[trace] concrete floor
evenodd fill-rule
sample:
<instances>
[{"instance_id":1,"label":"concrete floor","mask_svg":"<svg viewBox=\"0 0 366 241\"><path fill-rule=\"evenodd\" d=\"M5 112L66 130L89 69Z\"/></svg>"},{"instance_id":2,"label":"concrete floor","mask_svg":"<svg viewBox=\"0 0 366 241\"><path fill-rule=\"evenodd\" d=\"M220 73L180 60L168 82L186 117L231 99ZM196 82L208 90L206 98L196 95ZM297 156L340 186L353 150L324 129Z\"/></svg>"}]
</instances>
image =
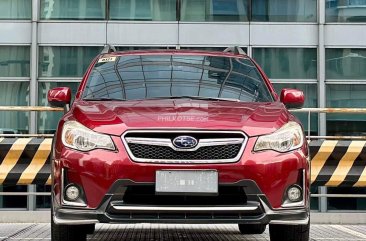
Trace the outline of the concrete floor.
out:
<instances>
[{"instance_id":1,"label":"concrete floor","mask_svg":"<svg viewBox=\"0 0 366 241\"><path fill-rule=\"evenodd\" d=\"M244 236L239 233L236 225L226 224L199 225L163 224L141 224L119 225L97 224L96 231L93 235L88 235L88 240L113 241L187 241L200 240L209 241L256 241L260 241L269 240L268 227L264 234L260 235L252 235ZM313 224L311 227L311 241L325 241L329 240L346 241L366 241L366 225L319 225ZM50 224L45 223L39 224L8 224L4 223L0 225L0 240L50 240Z\"/></svg>"}]
</instances>

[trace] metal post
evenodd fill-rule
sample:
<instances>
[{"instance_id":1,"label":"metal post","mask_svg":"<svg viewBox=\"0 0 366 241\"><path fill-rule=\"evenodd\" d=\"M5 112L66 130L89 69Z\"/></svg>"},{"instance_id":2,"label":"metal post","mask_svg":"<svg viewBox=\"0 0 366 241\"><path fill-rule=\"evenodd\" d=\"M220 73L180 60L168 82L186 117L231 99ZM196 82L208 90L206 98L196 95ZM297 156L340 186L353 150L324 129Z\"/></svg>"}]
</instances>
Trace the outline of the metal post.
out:
<instances>
[{"instance_id":1,"label":"metal post","mask_svg":"<svg viewBox=\"0 0 366 241\"><path fill-rule=\"evenodd\" d=\"M249 57L253 57L253 49L252 45L249 44L247 48L247 54Z\"/></svg>"},{"instance_id":2,"label":"metal post","mask_svg":"<svg viewBox=\"0 0 366 241\"><path fill-rule=\"evenodd\" d=\"M32 0L32 19L31 54L31 69L30 92L30 106L37 106L38 93L37 86L38 88L37 81L37 73L38 51L38 20L39 0ZM33 134L37 133L37 112L32 111L29 115L29 133ZM28 210L35 210L36 196L27 196L28 204ZM35 185L28 185L28 191L35 191L36 189Z\"/></svg>"},{"instance_id":3,"label":"metal post","mask_svg":"<svg viewBox=\"0 0 366 241\"><path fill-rule=\"evenodd\" d=\"M319 200L319 211L322 212L327 212L328 208L327 207L327 197L320 197ZM319 187L318 188L318 193L321 194L327 194L327 187L323 186Z\"/></svg>"},{"instance_id":4,"label":"metal post","mask_svg":"<svg viewBox=\"0 0 366 241\"><path fill-rule=\"evenodd\" d=\"M3 205L3 196L0 195L0 209L4 208ZM4 186L0 185L0 192L3 192L3 187Z\"/></svg>"},{"instance_id":5,"label":"metal post","mask_svg":"<svg viewBox=\"0 0 366 241\"><path fill-rule=\"evenodd\" d=\"M309 110L308 115L308 137L312 136L311 135L311 113Z\"/></svg>"},{"instance_id":6,"label":"metal post","mask_svg":"<svg viewBox=\"0 0 366 241\"><path fill-rule=\"evenodd\" d=\"M37 37L38 31L38 16L39 0L32 0L32 31L31 42L31 69L30 92L30 105L32 106L36 106L37 104L38 95L37 86L37 69L38 55L37 57L38 49ZM29 132L33 134L37 132L36 118L37 113L35 112L30 112L30 127Z\"/></svg>"},{"instance_id":7,"label":"metal post","mask_svg":"<svg viewBox=\"0 0 366 241\"><path fill-rule=\"evenodd\" d=\"M318 19L319 23L318 32L318 87L319 108L325 108L326 104L325 73L325 33L324 34L325 28L325 12L326 0L318 0ZM326 135L326 114L322 113L319 116L319 135ZM327 212L327 197L320 197L319 200L319 208L320 212ZM321 194L327 194L327 187L323 186L318 188L318 192Z\"/></svg>"},{"instance_id":8,"label":"metal post","mask_svg":"<svg viewBox=\"0 0 366 241\"><path fill-rule=\"evenodd\" d=\"M28 200L27 205L27 209L30 211L34 211L36 208L36 198L38 198L34 195L28 195L27 198ZM28 192L32 192L33 193L37 191L36 189L36 185L28 185Z\"/></svg>"},{"instance_id":9,"label":"metal post","mask_svg":"<svg viewBox=\"0 0 366 241\"><path fill-rule=\"evenodd\" d=\"M325 60L326 62L325 55L325 32L324 34L325 28L325 0L318 0L318 16L319 21L318 34L318 79L318 102L320 108L325 108L326 104L326 94L325 77L326 79L325 72ZM326 135L326 114L321 113L323 114L319 114L319 135Z\"/></svg>"}]
</instances>

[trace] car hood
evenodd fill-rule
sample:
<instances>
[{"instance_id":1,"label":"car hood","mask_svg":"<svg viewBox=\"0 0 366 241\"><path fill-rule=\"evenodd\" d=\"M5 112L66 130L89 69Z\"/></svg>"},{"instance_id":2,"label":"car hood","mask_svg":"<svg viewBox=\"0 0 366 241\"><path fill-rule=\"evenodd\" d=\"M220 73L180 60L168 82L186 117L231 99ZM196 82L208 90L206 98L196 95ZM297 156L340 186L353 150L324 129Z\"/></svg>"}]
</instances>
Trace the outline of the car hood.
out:
<instances>
[{"instance_id":1,"label":"car hood","mask_svg":"<svg viewBox=\"0 0 366 241\"><path fill-rule=\"evenodd\" d=\"M167 99L163 100L122 101L79 101L75 102L70 113L72 113L72 117L85 126L95 131L112 135L122 135L125 130L130 129L153 129L176 128L176 129L240 130L244 131L247 135L252 136L267 134L272 132L279 128L289 121L289 114L282 103L278 102L266 103L253 103L222 101L214 101L183 99Z\"/></svg>"}]
</instances>

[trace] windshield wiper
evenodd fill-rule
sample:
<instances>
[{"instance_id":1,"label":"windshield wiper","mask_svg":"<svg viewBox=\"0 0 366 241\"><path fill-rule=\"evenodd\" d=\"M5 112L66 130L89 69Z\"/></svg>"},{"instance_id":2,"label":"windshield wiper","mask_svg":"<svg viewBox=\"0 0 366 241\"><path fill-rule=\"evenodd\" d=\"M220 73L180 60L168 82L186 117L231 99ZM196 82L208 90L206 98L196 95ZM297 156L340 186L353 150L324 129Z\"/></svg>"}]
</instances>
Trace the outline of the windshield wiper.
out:
<instances>
[{"instance_id":1,"label":"windshield wiper","mask_svg":"<svg viewBox=\"0 0 366 241\"><path fill-rule=\"evenodd\" d=\"M125 99L117 98L101 97L97 98L85 98L82 100L89 101L126 101Z\"/></svg>"},{"instance_id":2,"label":"windshield wiper","mask_svg":"<svg viewBox=\"0 0 366 241\"><path fill-rule=\"evenodd\" d=\"M161 97L155 97L143 99L134 99L137 100L141 100L139 101L148 100L167 99L188 99L199 100L218 101L225 101L240 102L240 100L239 99L227 98L212 97L192 96L163 96ZM100 97L98 98L85 98L82 100L87 101L126 101L126 99L116 98Z\"/></svg>"},{"instance_id":3,"label":"windshield wiper","mask_svg":"<svg viewBox=\"0 0 366 241\"><path fill-rule=\"evenodd\" d=\"M218 101L227 101L240 102L240 100L239 99L229 98L210 97L195 96L166 96L162 97L157 97L147 98L150 99L188 99L201 100Z\"/></svg>"}]
</instances>

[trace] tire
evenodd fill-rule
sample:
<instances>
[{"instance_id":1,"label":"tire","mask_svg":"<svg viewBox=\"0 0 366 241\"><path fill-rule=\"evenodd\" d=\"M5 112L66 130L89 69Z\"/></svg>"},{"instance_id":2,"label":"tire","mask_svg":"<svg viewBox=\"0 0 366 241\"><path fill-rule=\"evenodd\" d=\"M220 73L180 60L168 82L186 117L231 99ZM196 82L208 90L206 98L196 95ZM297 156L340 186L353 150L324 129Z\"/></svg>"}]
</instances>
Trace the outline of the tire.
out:
<instances>
[{"instance_id":1,"label":"tire","mask_svg":"<svg viewBox=\"0 0 366 241\"><path fill-rule=\"evenodd\" d=\"M266 225L258 224L257 225L253 224L238 224L239 230L241 234L262 234L266 229Z\"/></svg>"},{"instance_id":2,"label":"tire","mask_svg":"<svg viewBox=\"0 0 366 241\"><path fill-rule=\"evenodd\" d=\"M95 224L89 224L87 225L82 225L85 233L88 234L93 234L95 231Z\"/></svg>"},{"instance_id":3,"label":"tire","mask_svg":"<svg viewBox=\"0 0 366 241\"><path fill-rule=\"evenodd\" d=\"M53 218L53 214L51 214L51 241L86 241L87 236L85 228L81 227L83 225L59 225L55 224Z\"/></svg>"},{"instance_id":4,"label":"tire","mask_svg":"<svg viewBox=\"0 0 366 241\"><path fill-rule=\"evenodd\" d=\"M311 224L306 224L308 225L269 225L270 239L272 241L309 241L310 225Z\"/></svg>"},{"instance_id":5,"label":"tire","mask_svg":"<svg viewBox=\"0 0 366 241\"><path fill-rule=\"evenodd\" d=\"M95 226L93 225L58 225L54 223L53 216L53 209L52 204L51 203L51 235L51 241L86 241L87 235L87 234L91 234L94 232ZM54 170L53 161L52 164L51 172L52 188L54 185ZM51 155L52 155L54 146L55 136L52 141L51 150ZM52 197L50 202L53 203L53 194Z\"/></svg>"}]
</instances>

